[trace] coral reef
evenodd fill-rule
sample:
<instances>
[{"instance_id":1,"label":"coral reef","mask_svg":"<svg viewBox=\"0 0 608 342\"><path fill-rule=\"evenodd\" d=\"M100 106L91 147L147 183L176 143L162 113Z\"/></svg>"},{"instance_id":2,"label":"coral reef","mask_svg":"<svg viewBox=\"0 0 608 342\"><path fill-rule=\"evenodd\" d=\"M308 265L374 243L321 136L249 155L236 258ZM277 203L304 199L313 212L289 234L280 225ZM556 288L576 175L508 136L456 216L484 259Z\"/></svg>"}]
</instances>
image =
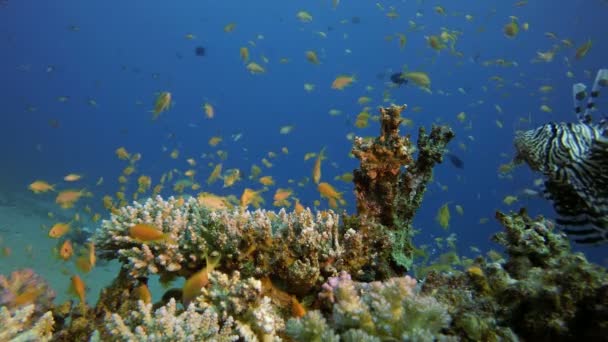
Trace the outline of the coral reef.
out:
<instances>
[{"instance_id":1,"label":"coral reef","mask_svg":"<svg viewBox=\"0 0 608 342\"><path fill-rule=\"evenodd\" d=\"M605 269L589 263L581 253L572 253L569 242L563 233L554 232L554 223L542 217L532 219L523 211L508 215L498 212L497 218L506 230L495 235L494 240L504 246L508 255L506 260L489 262L480 257L463 273L453 274L431 272L424 281L423 293L431 294L440 301L447 304L454 319L452 333L475 340L516 339L515 335L526 340L599 340L608 335L608 275Z\"/></svg>"},{"instance_id":2,"label":"coral reef","mask_svg":"<svg viewBox=\"0 0 608 342\"><path fill-rule=\"evenodd\" d=\"M230 277L226 274L215 271L209 274L209 287L203 289L201 294L197 299L197 307L214 310L219 316L222 322L233 319L237 330L242 337L255 336L260 340L272 340L276 338L279 332L284 329L284 321L278 313L277 308L271 304L271 298L264 296L261 281L254 278L249 278L245 280L241 280L239 272L235 271Z\"/></svg>"},{"instance_id":3,"label":"coral reef","mask_svg":"<svg viewBox=\"0 0 608 342\"><path fill-rule=\"evenodd\" d=\"M238 335L234 334L229 321L225 322L220 329L218 321L218 315L211 309L204 310L200 313L194 305L190 305L185 311L178 313L177 304L172 298L167 305L161 307L155 311L152 310L152 304L145 304L142 300L138 302L138 310L133 310L128 317L123 317L117 314L112 314L107 317L103 332L96 330L89 341L103 341L107 340L120 341L205 341L209 340L218 341L238 341Z\"/></svg>"},{"instance_id":4,"label":"coral reef","mask_svg":"<svg viewBox=\"0 0 608 342\"><path fill-rule=\"evenodd\" d=\"M430 341L445 337L440 331L450 326L451 319L446 306L436 301L433 297L418 295L416 289L416 280L408 276L389 279L383 282L360 283L352 280L348 274L343 272L338 276L329 279L319 296L329 307L329 319L325 319L317 312L311 311L302 318L289 320L287 326L287 334L297 341L322 340L337 340L336 335L345 340L357 341L364 340L407 340Z\"/></svg>"},{"instance_id":5,"label":"coral reef","mask_svg":"<svg viewBox=\"0 0 608 342\"><path fill-rule=\"evenodd\" d=\"M444 239L453 250L438 257L439 264L413 264L414 252L412 219L420 206L434 166L441 161L446 145L454 136L448 127L433 127L429 135L420 128L416 148L407 137L399 136L400 114L406 106L393 106L381 109L381 136L373 140L355 139L353 154L362 161L354 176L358 215L339 215L332 211L278 212L240 208L209 209L195 198L152 198L113 210L111 216L91 238L101 258L120 261L123 266L111 285L103 289L95 306L70 301L53 307L54 292L31 270L16 271L8 278L0 276L0 340L82 341L86 340L213 341L371 341L404 340L428 341L465 339L477 341L558 340L600 340L608 337L608 276L605 269L588 263L582 254L572 252L565 235L554 231L554 224L542 217L532 219L524 212L495 215L505 229L493 238L506 249L506 258L463 258L455 252L455 236ZM153 303L148 284L151 275L158 275L163 286L178 278L186 279L184 287L166 290L160 301ZM425 278L416 280L402 271L416 271Z\"/></svg>"},{"instance_id":6,"label":"coral reef","mask_svg":"<svg viewBox=\"0 0 608 342\"><path fill-rule=\"evenodd\" d=\"M14 310L12 310L5 306L0 306L0 341L49 341L52 337L54 322L52 312L48 311L41 316L36 316L36 307L33 303Z\"/></svg>"},{"instance_id":7,"label":"coral reef","mask_svg":"<svg viewBox=\"0 0 608 342\"><path fill-rule=\"evenodd\" d=\"M412 222L415 214L421 205L426 186L432 177L432 172L436 163L442 162L445 147L455 135L447 126L433 126L429 136L421 126L418 133L417 147L418 155L414 158L415 148L408 137L399 136L399 127L402 121L401 113L407 106L393 106L379 109L381 125L380 136L370 141L359 137L355 139L352 154L360 160L360 168L354 171L355 192L357 203L357 212L361 220L372 220L388 228L391 233L392 257L395 266L407 270L412 267L414 247L411 241L414 233Z\"/></svg>"},{"instance_id":8,"label":"coral reef","mask_svg":"<svg viewBox=\"0 0 608 342\"><path fill-rule=\"evenodd\" d=\"M360 232L340 226L340 217L332 211L322 211L314 215L309 209L299 213L282 210L277 213L263 210L249 211L241 209L210 211L200 204L193 197L187 200L172 198L167 200L158 197L122 208L95 233L93 240L102 257L109 259L118 258L133 278L146 277L151 274L159 274L164 281L180 276L187 278L205 267L205 256L215 253L222 255L218 269L225 272L237 270L245 277L253 276L260 278L267 276L289 283L292 293L304 294L323 283L325 279L343 269L355 274L365 267L370 267L379 260L378 254L368 247L382 244L386 237L381 230L371 230ZM139 224L146 224L157 230L160 237L154 241L147 241L132 235L130 228Z\"/></svg>"},{"instance_id":9,"label":"coral reef","mask_svg":"<svg viewBox=\"0 0 608 342\"><path fill-rule=\"evenodd\" d=\"M9 278L5 277L4 275L0 275L0 306L5 306L10 309L14 309L25 305L34 304L34 316L38 316L48 311L52 307L55 293L41 277L36 274L30 269L23 269L12 272Z\"/></svg>"}]
</instances>

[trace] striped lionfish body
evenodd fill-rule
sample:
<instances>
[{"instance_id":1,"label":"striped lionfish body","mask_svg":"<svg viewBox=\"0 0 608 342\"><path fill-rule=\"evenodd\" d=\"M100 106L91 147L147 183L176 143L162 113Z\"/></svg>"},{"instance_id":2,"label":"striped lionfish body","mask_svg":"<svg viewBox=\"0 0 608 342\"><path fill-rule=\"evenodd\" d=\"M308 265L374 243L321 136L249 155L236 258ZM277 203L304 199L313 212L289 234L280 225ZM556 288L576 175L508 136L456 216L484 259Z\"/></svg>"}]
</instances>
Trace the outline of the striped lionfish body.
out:
<instances>
[{"instance_id":1,"label":"striped lionfish body","mask_svg":"<svg viewBox=\"0 0 608 342\"><path fill-rule=\"evenodd\" d=\"M543 173L545 177L544 190L545 197L552 201L558 216L556 222L565 227L564 231L580 243L608 243L608 122L605 116L597 123L593 123L592 113L596 110L594 100L599 96L600 88L608 86L608 69L602 69L597 74L591 93L585 107L584 100L587 96L586 86L580 83L573 85L573 96L578 123L549 123L532 130L516 133L514 142L516 150L515 162L526 162L532 170Z\"/></svg>"}]
</instances>

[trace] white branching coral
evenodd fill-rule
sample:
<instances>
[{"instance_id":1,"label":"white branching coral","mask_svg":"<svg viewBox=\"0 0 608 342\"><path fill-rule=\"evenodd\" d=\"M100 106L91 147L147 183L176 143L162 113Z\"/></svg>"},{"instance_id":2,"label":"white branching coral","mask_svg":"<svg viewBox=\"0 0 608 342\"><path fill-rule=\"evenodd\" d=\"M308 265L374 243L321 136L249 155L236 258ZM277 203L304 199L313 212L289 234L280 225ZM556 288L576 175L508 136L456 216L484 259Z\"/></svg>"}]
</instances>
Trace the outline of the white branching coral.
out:
<instances>
[{"instance_id":1,"label":"white branching coral","mask_svg":"<svg viewBox=\"0 0 608 342\"><path fill-rule=\"evenodd\" d=\"M139 310L131 312L129 317L124 318L117 314L112 314L107 320L104 332L96 332L90 341L99 341L104 333L119 341L167 341L234 341L238 339L237 335L233 334L233 322L231 318L226 319L220 326L217 313L210 309L201 311L192 304L184 311L178 314L177 306L175 300L171 299L169 303L153 312L151 304L146 304L141 301L138 302Z\"/></svg>"},{"instance_id":2,"label":"white branching coral","mask_svg":"<svg viewBox=\"0 0 608 342\"><path fill-rule=\"evenodd\" d=\"M209 273L209 287L202 289L202 293L197 299L197 307L215 310L219 315L221 321L232 317L236 321L237 329L243 338L247 340L247 336L255 336L260 340L276 339L279 332L283 331L285 326L284 321L272 304L270 298L264 296L261 281L253 278L241 279L239 272L235 271L231 276L216 271Z\"/></svg>"},{"instance_id":3,"label":"white branching coral","mask_svg":"<svg viewBox=\"0 0 608 342\"><path fill-rule=\"evenodd\" d=\"M54 321L52 312L48 311L38 318L35 317L36 305L28 305L14 310L10 310L5 306L0 307L0 341L12 341L16 342L35 341L49 341L52 337Z\"/></svg>"},{"instance_id":4,"label":"white branching coral","mask_svg":"<svg viewBox=\"0 0 608 342\"><path fill-rule=\"evenodd\" d=\"M321 264L329 265L328 260L334 260L343 254L343 249L340 245L339 215L331 211L318 212L315 216L309 209L299 213L282 210L277 213L263 210L249 211L239 208L229 210L211 211L199 204L195 198L183 199L170 198L164 201L160 196L122 208L108 220L104 221L100 229L94 233L93 241L102 257L111 259L117 257L129 270L132 277L140 277L152 274L187 276L204 266L204 256L212 252L220 252L223 261L234 269L242 270L244 263L257 276L262 276L274 269L286 269L297 259L301 267L291 267L288 279L307 287L319 277ZM131 235L130 228L138 224L146 224L163 236L153 241L143 241Z\"/></svg>"}]
</instances>

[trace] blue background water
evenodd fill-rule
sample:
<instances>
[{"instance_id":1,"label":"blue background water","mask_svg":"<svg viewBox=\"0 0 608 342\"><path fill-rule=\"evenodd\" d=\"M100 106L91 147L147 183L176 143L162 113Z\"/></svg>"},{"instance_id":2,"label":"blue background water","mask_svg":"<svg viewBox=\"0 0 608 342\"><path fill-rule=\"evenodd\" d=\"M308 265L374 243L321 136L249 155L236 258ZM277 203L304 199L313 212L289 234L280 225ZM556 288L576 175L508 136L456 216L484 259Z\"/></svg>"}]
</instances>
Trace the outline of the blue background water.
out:
<instances>
[{"instance_id":1,"label":"blue background water","mask_svg":"<svg viewBox=\"0 0 608 342\"><path fill-rule=\"evenodd\" d=\"M512 179L499 179L497 168L513 156L512 142L515 129L528 129L549 121L574 121L570 86L576 82L591 83L597 69L606 66L608 37L601 31L608 8L604 0L534 1L517 8L514 1L342 1L335 10L329 1L113 1L7 1L0 10L0 92L3 104L0 110L0 192L23 194L52 204L54 196L29 194L27 185L41 178L61 189L85 187L96 195L83 201L100 211L102 196L118 191L117 178L126 163L117 159L113 151L120 146L143 155L136 172L152 176L154 186L164 171L189 169L186 158L194 157L203 191L239 197L245 187L262 188L259 183L247 179L251 164L257 164L270 150L280 154L261 175L273 175L277 184L264 194L267 208L272 208L272 195L276 187L290 187L307 207L320 198L312 181L301 187L287 182L310 176L314 160L303 161L303 155L327 147L322 179L344 191L348 212L355 211L351 185L333 178L358 166L356 160L348 157L351 146L345 135L373 136L379 131L377 121L362 130L352 124L363 106L356 103L360 95L372 97L371 107L382 105L382 93L390 89L394 102L424 109L420 112L406 111L402 115L414 121L414 127L401 130L416 136L417 126L443 122L452 126L458 137L448 147L466 163L464 169L457 169L447 161L438 167L416 220L420 243L432 241L434 237L457 233L461 253L468 253L468 246L475 245L484 250L497 247L488 238L501 228L492 217L496 210L515 210L525 205L531 214L554 215L547 201L520 195L538 177L526 167L516 168ZM219 149L229 152L223 169L240 168L245 179L228 189L219 182L209 187L204 183L218 157L201 159L202 153L213 154ZM399 88L389 88L388 76L403 66L430 74L432 95L410 84ZM462 32L455 47L463 56L450 55L449 48L438 52L429 47L424 36L438 35L442 27ZM553 31L559 39L572 39L575 47L559 49L551 63L532 63L537 51L546 51L561 42L547 38L544 33ZM150 117L157 92L171 91L175 105L154 122ZM251 75L238 55L241 46L248 46L252 60L266 67L266 74ZM519 23L529 22L530 29L509 40L502 31L510 16L519 17ZM439 207L448 201L452 214L449 231L444 231L434 219ZM331 90L330 84L339 74L356 74L356 83L342 91ZM606 264L606 247L582 248L593 260ZM574 60L575 49L588 39L594 40L589 54L581 60ZM83 182L67 185L61 180L69 171L85 174ZM483 62L499 58L517 62L517 67L483 66ZM316 50L322 64L313 65L305 59L305 50ZM407 45L401 50L396 38L388 42L384 36L406 33ZM215 107L216 117L207 120L201 107L207 101ZM295 17L299 10L309 11L314 21L304 24ZM224 140L216 149L207 144L209 137L220 135ZM501 201L507 195L517 195L521 200L509 207ZM280 126L295 125L291 135L279 135ZM46 237L36 226L24 236ZM551 85L555 89L546 95L538 92L541 85ZM386 16L392 5L400 17L392 20ZM455 116L463 110L468 115L465 123L459 122ZM194 55L195 46L205 46L204 57ZM222 28L233 21L237 29L227 34ZM310 94L302 88L305 82L317 85ZM181 152L177 161L168 155L176 147ZM434 6L445 6L446 16L435 13ZM343 111L338 117L327 114L332 107ZM424 29L411 32L409 19ZM464 216L453 211L456 203L464 207ZM541 112L541 103L554 108L552 113ZM490 77L503 77L500 88ZM608 102L602 98L598 102L605 112ZM242 138L235 142L230 136L241 132ZM101 175L105 180L101 187L94 184ZM288 156L279 152L284 145L290 150ZM61 95L70 97L66 103L57 100ZM289 58L289 64L279 64L280 58ZM132 178L128 194L136 189ZM184 36L191 33L197 37L191 41ZM483 218L491 218L487 224L478 223ZM50 120L58 122L59 128L52 127ZM532 123L519 122L530 116ZM473 15L470 23L463 15ZM170 186L162 194L171 195ZM466 143L466 151L457 147Z\"/></svg>"}]
</instances>

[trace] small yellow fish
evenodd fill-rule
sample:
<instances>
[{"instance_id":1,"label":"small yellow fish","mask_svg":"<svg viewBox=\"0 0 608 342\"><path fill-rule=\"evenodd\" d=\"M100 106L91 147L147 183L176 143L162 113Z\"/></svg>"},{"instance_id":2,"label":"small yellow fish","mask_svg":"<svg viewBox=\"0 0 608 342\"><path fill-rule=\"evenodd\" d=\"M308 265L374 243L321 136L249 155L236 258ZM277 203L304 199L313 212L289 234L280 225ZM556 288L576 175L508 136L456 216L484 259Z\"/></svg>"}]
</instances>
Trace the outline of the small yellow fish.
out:
<instances>
[{"instance_id":1,"label":"small yellow fish","mask_svg":"<svg viewBox=\"0 0 608 342\"><path fill-rule=\"evenodd\" d=\"M511 22L507 24L503 27L503 32L506 37L512 39L516 37L518 35L519 31L519 26L516 20L512 17Z\"/></svg>"},{"instance_id":2,"label":"small yellow fish","mask_svg":"<svg viewBox=\"0 0 608 342\"><path fill-rule=\"evenodd\" d=\"M130 158L130 155L124 147L119 147L115 152L118 158L122 160L126 160Z\"/></svg>"},{"instance_id":3,"label":"small yellow fish","mask_svg":"<svg viewBox=\"0 0 608 342\"><path fill-rule=\"evenodd\" d=\"M448 203L447 203L442 206L439 209L436 216L436 220L440 225L442 228L447 229L449 228L450 214Z\"/></svg>"},{"instance_id":4,"label":"small yellow fish","mask_svg":"<svg viewBox=\"0 0 608 342\"><path fill-rule=\"evenodd\" d=\"M214 117L215 116L215 112L214 108L211 104L207 103L206 102L203 106L203 107L206 117L210 119Z\"/></svg>"},{"instance_id":5,"label":"small yellow fish","mask_svg":"<svg viewBox=\"0 0 608 342\"><path fill-rule=\"evenodd\" d=\"M236 27L236 23L230 23L224 26L224 32L229 33L234 31Z\"/></svg>"},{"instance_id":6,"label":"small yellow fish","mask_svg":"<svg viewBox=\"0 0 608 342\"><path fill-rule=\"evenodd\" d=\"M153 120L156 120L161 113L169 109L171 105L172 97L171 93L169 92L161 92L158 96L156 100L153 112Z\"/></svg>"},{"instance_id":7,"label":"small yellow fish","mask_svg":"<svg viewBox=\"0 0 608 342\"><path fill-rule=\"evenodd\" d=\"M280 134L284 134L283 135L291 133L294 127L293 125L288 125L280 128Z\"/></svg>"},{"instance_id":8,"label":"small yellow fish","mask_svg":"<svg viewBox=\"0 0 608 342\"><path fill-rule=\"evenodd\" d=\"M240 180L240 173L239 169L229 169L231 170L227 170L227 173L225 177L224 175L224 183L223 187L226 188L226 187L230 187Z\"/></svg>"},{"instance_id":9,"label":"small yellow fish","mask_svg":"<svg viewBox=\"0 0 608 342\"><path fill-rule=\"evenodd\" d=\"M265 69L260 65L254 62L250 62L246 67L249 72L253 74L260 74L265 72Z\"/></svg>"},{"instance_id":10,"label":"small yellow fish","mask_svg":"<svg viewBox=\"0 0 608 342\"><path fill-rule=\"evenodd\" d=\"M240 57L243 62L246 63L249 61L249 57L250 55L248 47L244 46L246 47L241 47L239 53L240 51Z\"/></svg>"},{"instance_id":11,"label":"small yellow fish","mask_svg":"<svg viewBox=\"0 0 608 342\"><path fill-rule=\"evenodd\" d=\"M589 39L583 44L579 47L577 49L575 53L575 58L577 59L581 59L585 57L589 51L592 46L592 41Z\"/></svg>"},{"instance_id":12,"label":"small yellow fish","mask_svg":"<svg viewBox=\"0 0 608 342\"><path fill-rule=\"evenodd\" d=\"M309 13L305 11L299 11L296 15L297 18L302 22L307 23L312 21L313 19L312 15Z\"/></svg>"},{"instance_id":13,"label":"small yellow fish","mask_svg":"<svg viewBox=\"0 0 608 342\"><path fill-rule=\"evenodd\" d=\"M324 154L325 148L324 146L318 155L317 158L313 167L313 173L312 173L314 184L319 184L321 177L321 163L324 158Z\"/></svg>"},{"instance_id":14,"label":"small yellow fish","mask_svg":"<svg viewBox=\"0 0 608 342\"><path fill-rule=\"evenodd\" d=\"M222 140L222 138L218 136L217 136L210 138L210 140L208 142L209 145L213 147L217 146Z\"/></svg>"},{"instance_id":15,"label":"small yellow fish","mask_svg":"<svg viewBox=\"0 0 608 342\"><path fill-rule=\"evenodd\" d=\"M503 199L503 203L507 204L505 205L510 205L519 200L518 199L516 196L508 195Z\"/></svg>"},{"instance_id":16,"label":"small yellow fish","mask_svg":"<svg viewBox=\"0 0 608 342\"><path fill-rule=\"evenodd\" d=\"M317 55L315 51L309 50L305 53L306 58L310 63L315 64L320 64L320 62Z\"/></svg>"},{"instance_id":17,"label":"small yellow fish","mask_svg":"<svg viewBox=\"0 0 608 342\"><path fill-rule=\"evenodd\" d=\"M64 180L68 182L72 182L80 180L82 177L82 176L78 174L70 173L64 177Z\"/></svg>"},{"instance_id":18,"label":"small yellow fish","mask_svg":"<svg viewBox=\"0 0 608 342\"><path fill-rule=\"evenodd\" d=\"M431 81L429 75L423 72L409 72L407 73L402 74L402 78L409 80L416 84L418 86L422 88L430 88Z\"/></svg>"}]
</instances>

